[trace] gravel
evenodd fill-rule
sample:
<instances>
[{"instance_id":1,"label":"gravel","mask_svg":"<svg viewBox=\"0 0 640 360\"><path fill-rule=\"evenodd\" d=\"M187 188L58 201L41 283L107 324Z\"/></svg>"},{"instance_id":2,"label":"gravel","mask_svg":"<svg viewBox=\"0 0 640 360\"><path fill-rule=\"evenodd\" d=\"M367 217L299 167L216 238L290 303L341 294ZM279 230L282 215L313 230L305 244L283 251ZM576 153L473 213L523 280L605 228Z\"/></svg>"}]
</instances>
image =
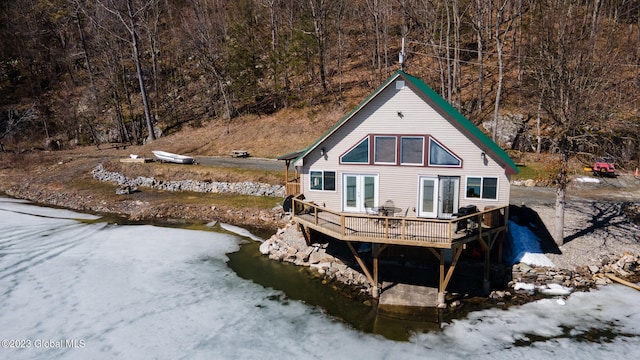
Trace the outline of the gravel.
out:
<instances>
[{"instance_id":1,"label":"gravel","mask_svg":"<svg viewBox=\"0 0 640 360\"><path fill-rule=\"evenodd\" d=\"M631 175L623 175L612 179L602 179L598 182L574 180L568 190L565 212L564 244L545 254L558 268L571 269L582 266L599 265L608 259L622 256L625 252L633 254L640 254L640 228L631 221L624 211L628 204L640 203L640 181ZM555 188L511 186L511 204L528 208L535 212L546 229L541 229L540 233L549 235L553 233L555 217ZM547 237L546 242L553 241Z\"/></svg>"}]
</instances>

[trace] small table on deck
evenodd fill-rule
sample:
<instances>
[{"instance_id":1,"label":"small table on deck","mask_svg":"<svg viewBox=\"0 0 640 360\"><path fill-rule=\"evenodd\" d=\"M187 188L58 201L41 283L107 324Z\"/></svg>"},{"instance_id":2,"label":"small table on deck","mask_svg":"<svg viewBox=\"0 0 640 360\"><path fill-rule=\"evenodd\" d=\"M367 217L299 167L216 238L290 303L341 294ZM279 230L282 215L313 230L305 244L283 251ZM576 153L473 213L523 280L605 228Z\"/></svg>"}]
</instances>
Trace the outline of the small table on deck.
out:
<instances>
[{"instance_id":1,"label":"small table on deck","mask_svg":"<svg viewBox=\"0 0 640 360\"><path fill-rule=\"evenodd\" d=\"M378 214L384 216L392 216L397 213L401 213L402 209L397 207L391 206L381 206L377 208Z\"/></svg>"},{"instance_id":2,"label":"small table on deck","mask_svg":"<svg viewBox=\"0 0 640 360\"><path fill-rule=\"evenodd\" d=\"M397 207L391 206L381 206L377 208L375 208L377 215L382 216L389 217L393 217L395 213L399 213L403 210L402 209ZM389 220L389 224L392 228L393 227L397 226L397 222L399 222L399 220ZM377 218L377 223L384 226L387 220L380 218L378 220Z\"/></svg>"}]
</instances>

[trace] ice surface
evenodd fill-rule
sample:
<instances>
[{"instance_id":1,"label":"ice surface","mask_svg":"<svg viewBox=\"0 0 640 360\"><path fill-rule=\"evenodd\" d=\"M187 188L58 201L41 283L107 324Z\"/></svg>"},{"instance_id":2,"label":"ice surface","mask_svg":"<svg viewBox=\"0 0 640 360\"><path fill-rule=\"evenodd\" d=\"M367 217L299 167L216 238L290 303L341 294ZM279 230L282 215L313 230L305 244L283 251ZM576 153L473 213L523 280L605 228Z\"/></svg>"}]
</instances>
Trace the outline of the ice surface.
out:
<instances>
[{"instance_id":1,"label":"ice surface","mask_svg":"<svg viewBox=\"0 0 640 360\"><path fill-rule=\"evenodd\" d=\"M355 330L317 308L289 299L282 293L240 278L226 266L226 253L237 249L242 240L233 235L141 225L125 226L80 223L69 219L67 211L30 209L36 216L25 214L24 204L1 201L3 213L0 223L0 339L23 339L32 342L29 349L0 348L0 357L4 359L285 359L315 358L320 359L423 359L428 358L473 359L552 358L575 359L637 356L640 352L640 292L621 286L612 285L587 293L574 293L561 305L553 298L505 310L495 309L471 313L468 317L445 325L441 332L416 333L409 342L397 342ZM43 348L43 344L55 344L59 340L83 340L80 347ZM587 343L581 335L599 333L593 329L616 336Z\"/></svg>"}]
</instances>

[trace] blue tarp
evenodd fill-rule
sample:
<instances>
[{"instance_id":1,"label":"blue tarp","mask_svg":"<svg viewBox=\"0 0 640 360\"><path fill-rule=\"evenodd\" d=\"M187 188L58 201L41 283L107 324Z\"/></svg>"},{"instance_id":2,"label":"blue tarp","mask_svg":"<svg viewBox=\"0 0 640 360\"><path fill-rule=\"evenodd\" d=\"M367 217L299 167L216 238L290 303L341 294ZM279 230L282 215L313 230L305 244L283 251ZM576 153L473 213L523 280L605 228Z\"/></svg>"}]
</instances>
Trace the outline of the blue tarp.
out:
<instances>
[{"instance_id":1,"label":"blue tarp","mask_svg":"<svg viewBox=\"0 0 640 360\"><path fill-rule=\"evenodd\" d=\"M528 226L524 226L510 220L508 224L507 241L504 254L504 260L507 265L513 265L517 263L525 263L530 265L554 267L554 265L544 254L540 246L541 241L539 237L534 234Z\"/></svg>"}]
</instances>

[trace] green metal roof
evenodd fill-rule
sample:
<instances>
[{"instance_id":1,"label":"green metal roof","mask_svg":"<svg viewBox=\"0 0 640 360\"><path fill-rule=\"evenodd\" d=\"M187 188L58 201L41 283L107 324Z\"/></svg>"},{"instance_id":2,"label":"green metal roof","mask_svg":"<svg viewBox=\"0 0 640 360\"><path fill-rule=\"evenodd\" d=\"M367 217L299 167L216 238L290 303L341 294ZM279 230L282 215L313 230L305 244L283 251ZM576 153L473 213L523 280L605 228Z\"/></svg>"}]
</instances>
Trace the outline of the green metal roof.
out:
<instances>
[{"instance_id":1,"label":"green metal roof","mask_svg":"<svg viewBox=\"0 0 640 360\"><path fill-rule=\"evenodd\" d=\"M277 160L294 160L298 158L299 156L307 151L307 149L304 149L302 150L295 151L287 154L285 154L278 157L277 156Z\"/></svg>"},{"instance_id":2,"label":"green metal roof","mask_svg":"<svg viewBox=\"0 0 640 360\"><path fill-rule=\"evenodd\" d=\"M391 83L400 77L424 100L443 116L447 119L461 132L465 134L484 151L489 156L501 163L505 168L506 174L515 174L519 172L517 166L504 150L448 102L421 80L402 71L398 70L368 96L357 106L333 126L322 136L317 140L308 148L304 150L296 160L303 158L320 143L340 127Z\"/></svg>"}]
</instances>

